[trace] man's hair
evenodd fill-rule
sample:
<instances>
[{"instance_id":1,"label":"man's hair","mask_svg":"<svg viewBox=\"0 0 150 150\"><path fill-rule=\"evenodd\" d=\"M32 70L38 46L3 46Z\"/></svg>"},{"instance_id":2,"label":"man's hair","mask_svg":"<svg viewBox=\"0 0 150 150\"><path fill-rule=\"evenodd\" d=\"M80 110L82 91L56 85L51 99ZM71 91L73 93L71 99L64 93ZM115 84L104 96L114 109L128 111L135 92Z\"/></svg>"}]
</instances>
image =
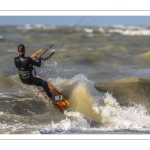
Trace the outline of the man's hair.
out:
<instances>
[{"instance_id":1,"label":"man's hair","mask_svg":"<svg viewBox=\"0 0 150 150\"><path fill-rule=\"evenodd\" d=\"M22 52L21 53L25 51L25 46L23 44L19 44L21 45L18 45L18 52Z\"/></svg>"}]
</instances>

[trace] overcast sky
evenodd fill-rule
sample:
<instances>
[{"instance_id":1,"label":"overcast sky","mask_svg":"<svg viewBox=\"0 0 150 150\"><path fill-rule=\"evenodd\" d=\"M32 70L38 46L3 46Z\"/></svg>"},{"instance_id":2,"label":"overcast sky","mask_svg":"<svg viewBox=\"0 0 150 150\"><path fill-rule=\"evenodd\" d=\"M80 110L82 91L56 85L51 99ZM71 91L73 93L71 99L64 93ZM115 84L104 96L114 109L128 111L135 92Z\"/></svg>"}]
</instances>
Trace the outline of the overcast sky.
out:
<instances>
[{"instance_id":1,"label":"overcast sky","mask_svg":"<svg viewBox=\"0 0 150 150\"><path fill-rule=\"evenodd\" d=\"M139 25L150 26L150 16L89 16L91 17L87 16L0 16L0 25L21 25L30 24L34 25L34 24L53 25L66 25L68 26L76 24L79 21L83 18L83 20L77 25L94 25L98 26L105 25L128 25L130 26L135 25Z\"/></svg>"}]
</instances>

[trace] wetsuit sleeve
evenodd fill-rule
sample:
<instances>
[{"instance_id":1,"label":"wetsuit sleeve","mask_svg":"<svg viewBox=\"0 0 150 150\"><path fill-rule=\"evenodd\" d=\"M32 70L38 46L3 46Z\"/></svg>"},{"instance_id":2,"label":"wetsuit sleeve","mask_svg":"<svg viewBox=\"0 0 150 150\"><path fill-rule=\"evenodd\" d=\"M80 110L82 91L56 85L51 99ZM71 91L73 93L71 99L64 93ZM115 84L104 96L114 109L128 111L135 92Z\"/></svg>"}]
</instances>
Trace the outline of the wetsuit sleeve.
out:
<instances>
[{"instance_id":1,"label":"wetsuit sleeve","mask_svg":"<svg viewBox=\"0 0 150 150\"><path fill-rule=\"evenodd\" d=\"M30 58L28 59L30 59L30 63L35 66L40 67L41 65L41 59L39 59L36 61L35 61Z\"/></svg>"}]
</instances>

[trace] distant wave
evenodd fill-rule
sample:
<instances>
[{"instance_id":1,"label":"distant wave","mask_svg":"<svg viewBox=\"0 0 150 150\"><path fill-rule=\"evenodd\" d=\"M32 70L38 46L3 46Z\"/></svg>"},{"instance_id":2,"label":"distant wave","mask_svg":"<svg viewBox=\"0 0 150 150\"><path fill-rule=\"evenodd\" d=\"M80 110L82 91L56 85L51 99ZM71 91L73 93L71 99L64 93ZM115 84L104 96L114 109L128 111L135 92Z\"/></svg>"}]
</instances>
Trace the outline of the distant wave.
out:
<instances>
[{"instance_id":1,"label":"distant wave","mask_svg":"<svg viewBox=\"0 0 150 150\"><path fill-rule=\"evenodd\" d=\"M150 34L150 30L148 29L135 30L131 29L121 30L123 29L110 29L109 32L112 33L119 33L125 35L138 35L149 36Z\"/></svg>"},{"instance_id":2,"label":"distant wave","mask_svg":"<svg viewBox=\"0 0 150 150\"><path fill-rule=\"evenodd\" d=\"M150 34L150 29L149 27L137 26L128 26L120 25L116 25L114 26L107 26L93 27L95 28L91 27L75 27L76 31L77 31L81 30L89 34L93 34L97 32L99 32L105 34L111 34L116 33L124 35L137 36L149 36ZM58 27L54 25L49 25L37 24L33 25L29 24L27 24L20 26L16 26L16 29L19 30L31 30L35 29L50 30L55 30L59 28L61 28L61 26ZM0 39L3 39L3 35L0 35ZM69 28L67 27L66 27L67 29Z\"/></svg>"},{"instance_id":3,"label":"distant wave","mask_svg":"<svg viewBox=\"0 0 150 150\"><path fill-rule=\"evenodd\" d=\"M33 25L27 24L23 26L17 26L16 29L20 29L20 30L24 29L28 30L37 29L56 29L56 26L47 26L40 24Z\"/></svg>"}]
</instances>

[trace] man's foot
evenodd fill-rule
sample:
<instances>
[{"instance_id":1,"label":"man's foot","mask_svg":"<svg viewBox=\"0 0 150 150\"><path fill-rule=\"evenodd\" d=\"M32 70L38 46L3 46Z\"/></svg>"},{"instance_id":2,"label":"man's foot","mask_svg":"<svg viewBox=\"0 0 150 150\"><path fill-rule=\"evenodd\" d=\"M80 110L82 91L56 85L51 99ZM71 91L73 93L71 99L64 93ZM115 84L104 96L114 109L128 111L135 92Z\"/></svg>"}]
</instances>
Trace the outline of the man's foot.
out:
<instances>
[{"instance_id":1,"label":"man's foot","mask_svg":"<svg viewBox=\"0 0 150 150\"><path fill-rule=\"evenodd\" d=\"M63 98L63 96L61 94L60 96L56 95L57 96L53 96L55 97L55 101L58 102L62 100Z\"/></svg>"}]
</instances>

